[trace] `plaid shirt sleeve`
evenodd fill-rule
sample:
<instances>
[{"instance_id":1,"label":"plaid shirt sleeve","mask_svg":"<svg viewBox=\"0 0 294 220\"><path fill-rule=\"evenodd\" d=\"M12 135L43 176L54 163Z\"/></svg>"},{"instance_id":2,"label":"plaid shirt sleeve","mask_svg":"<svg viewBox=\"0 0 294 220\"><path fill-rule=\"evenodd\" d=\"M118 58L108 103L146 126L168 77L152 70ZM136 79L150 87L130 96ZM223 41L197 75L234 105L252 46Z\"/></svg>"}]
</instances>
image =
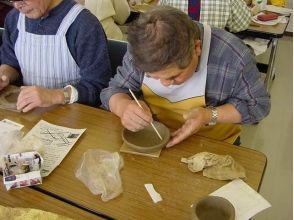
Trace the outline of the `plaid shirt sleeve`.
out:
<instances>
[{"instance_id":1,"label":"plaid shirt sleeve","mask_svg":"<svg viewBox=\"0 0 294 220\"><path fill-rule=\"evenodd\" d=\"M231 7L230 16L227 22L227 26L226 26L229 30L231 32L238 32L247 29L251 21L251 12L249 8L247 6L244 0L231 0Z\"/></svg>"},{"instance_id":2,"label":"plaid shirt sleeve","mask_svg":"<svg viewBox=\"0 0 294 220\"><path fill-rule=\"evenodd\" d=\"M207 105L218 106L228 103L232 104L240 113L242 117L241 124L251 124L259 121L269 114L270 108L270 99L268 94L260 77L260 74L256 66L255 58L251 52L241 40L229 32L219 29L212 29L212 39L210 47L206 88L206 101Z\"/></svg>"},{"instance_id":3,"label":"plaid shirt sleeve","mask_svg":"<svg viewBox=\"0 0 294 220\"><path fill-rule=\"evenodd\" d=\"M129 88L135 93L137 97L140 97L141 93L141 87L144 76L144 72L139 70L134 66L133 59L129 51L130 50L128 50L125 55L122 62L122 66L117 67L116 75L110 80L109 85L107 88L103 89L101 93L100 92L100 97L102 105L101 107L107 110L109 110L109 101L111 97L112 96L118 93L129 93L128 88Z\"/></svg>"}]
</instances>

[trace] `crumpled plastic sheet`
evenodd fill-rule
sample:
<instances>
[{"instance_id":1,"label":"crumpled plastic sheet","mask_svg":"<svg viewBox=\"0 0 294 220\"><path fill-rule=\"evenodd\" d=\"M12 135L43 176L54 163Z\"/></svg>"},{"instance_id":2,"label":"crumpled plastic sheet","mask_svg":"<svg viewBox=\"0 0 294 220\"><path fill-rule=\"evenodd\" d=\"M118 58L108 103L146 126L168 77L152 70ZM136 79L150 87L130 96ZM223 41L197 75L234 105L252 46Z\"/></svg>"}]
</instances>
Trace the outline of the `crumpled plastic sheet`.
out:
<instances>
[{"instance_id":1,"label":"crumpled plastic sheet","mask_svg":"<svg viewBox=\"0 0 294 220\"><path fill-rule=\"evenodd\" d=\"M121 178L119 172L123 165L123 160L117 151L113 153L107 151L96 149L89 149L84 153L79 165L79 167L76 171L75 176L87 186L91 192L95 195L101 194L102 201L108 201L116 197L123 191Z\"/></svg>"}]
</instances>

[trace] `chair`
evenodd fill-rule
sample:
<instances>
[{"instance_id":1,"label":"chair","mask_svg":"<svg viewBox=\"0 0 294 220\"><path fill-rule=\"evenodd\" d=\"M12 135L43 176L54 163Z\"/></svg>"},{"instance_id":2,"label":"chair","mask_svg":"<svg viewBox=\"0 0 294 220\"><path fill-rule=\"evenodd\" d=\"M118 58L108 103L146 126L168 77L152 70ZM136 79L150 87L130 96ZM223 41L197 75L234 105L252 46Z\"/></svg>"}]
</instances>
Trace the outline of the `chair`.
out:
<instances>
[{"instance_id":1,"label":"chair","mask_svg":"<svg viewBox=\"0 0 294 220\"><path fill-rule=\"evenodd\" d=\"M117 67L122 65L122 61L125 54L127 50L127 42L112 39L108 39L108 49L111 65L112 71L112 75L113 77L116 73L116 71Z\"/></svg>"},{"instance_id":2,"label":"chair","mask_svg":"<svg viewBox=\"0 0 294 220\"><path fill-rule=\"evenodd\" d=\"M2 36L4 32L4 28L0 28L0 47L2 44Z\"/></svg>"}]
</instances>

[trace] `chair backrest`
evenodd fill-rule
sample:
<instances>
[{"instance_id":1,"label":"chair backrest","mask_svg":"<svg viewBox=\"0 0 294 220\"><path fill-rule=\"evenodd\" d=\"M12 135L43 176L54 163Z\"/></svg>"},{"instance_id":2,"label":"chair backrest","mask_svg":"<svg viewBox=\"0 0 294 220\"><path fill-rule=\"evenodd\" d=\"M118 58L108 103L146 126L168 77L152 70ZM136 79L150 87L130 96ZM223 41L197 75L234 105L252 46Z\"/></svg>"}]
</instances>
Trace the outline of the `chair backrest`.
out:
<instances>
[{"instance_id":1,"label":"chair backrest","mask_svg":"<svg viewBox=\"0 0 294 220\"><path fill-rule=\"evenodd\" d=\"M116 73L116 70L118 66L122 65L122 61L125 54L127 50L127 42L123 41L114 40L112 39L108 39L108 49L111 65L112 71L112 75L113 77Z\"/></svg>"},{"instance_id":2,"label":"chair backrest","mask_svg":"<svg viewBox=\"0 0 294 220\"><path fill-rule=\"evenodd\" d=\"M2 44L2 37L4 32L4 28L0 28L0 47Z\"/></svg>"}]
</instances>

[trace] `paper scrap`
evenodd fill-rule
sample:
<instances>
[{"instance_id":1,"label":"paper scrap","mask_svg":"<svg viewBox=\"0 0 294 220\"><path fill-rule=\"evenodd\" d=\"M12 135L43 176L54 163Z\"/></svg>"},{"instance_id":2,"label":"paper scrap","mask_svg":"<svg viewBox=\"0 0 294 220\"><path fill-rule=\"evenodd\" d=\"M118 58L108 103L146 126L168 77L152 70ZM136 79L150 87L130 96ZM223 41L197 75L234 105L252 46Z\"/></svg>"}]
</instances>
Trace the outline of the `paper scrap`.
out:
<instances>
[{"instance_id":1,"label":"paper scrap","mask_svg":"<svg viewBox=\"0 0 294 220\"><path fill-rule=\"evenodd\" d=\"M82 134L86 129L73 129L52 124L49 123L41 119L26 135L23 140L27 140L37 138L41 140L45 148L43 156L44 162L41 171L41 176L44 177L49 175L62 161L73 146Z\"/></svg>"},{"instance_id":2,"label":"paper scrap","mask_svg":"<svg viewBox=\"0 0 294 220\"><path fill-rule=\"evenodd\" d=\"M8 119L4 119L0 121L2 123L3 123L12 128L15 128L17 130L21 130L24 126L24 125L17 123Z\"/></svg>"},{"instance_id":3,"label":"paper scrap","mask_svg":"<svg viewBox=\"0 0 294 220\"><path fill-rule=\"evenodd\" d=\"M148 192L154 203L156 203L163 200L162 199L162 198L160 194L156 192L153 186L153 184L144 184L145 187Z\"/></svg>"},{"instance_id":4,"label":"paper scrap","mask_svg":"<svg viewBox=\"0 0 294 220\"><path fill-rule=\"evenodd\" d=\"M19 128L19 127L14 126L10 124L0 121L0 134L4 134L8 132L17 131L21 130Z\"/></svg>"},{"instance_id":5,"label":"paper scrap","mask_svg":"<svg viewBox=\"0 0 294 220\"><path fill-rule=\"evenodd\" d=\"M266 52L266 51L268 47L269 40L259 38L247 37L243 39L243 42L247 45L251 46L251 49L252 47L256 56L261 54L265 52Z\"/></svg>"},{"instance_id":6,"label":"paper scrap","mask_svg":"<svg viewBox=\"0 0 294 220\"><path fill-rule=\"evenodd\" d=\"M215 196L219 196L225 198L231 202L235 209L236 215L236 220L247 220L251 218L258 213L270 207L272 205L259 194L243 181L240 179L236 179L227 184L210 194L210 195Z\"/></svg>"}]
</instances>

